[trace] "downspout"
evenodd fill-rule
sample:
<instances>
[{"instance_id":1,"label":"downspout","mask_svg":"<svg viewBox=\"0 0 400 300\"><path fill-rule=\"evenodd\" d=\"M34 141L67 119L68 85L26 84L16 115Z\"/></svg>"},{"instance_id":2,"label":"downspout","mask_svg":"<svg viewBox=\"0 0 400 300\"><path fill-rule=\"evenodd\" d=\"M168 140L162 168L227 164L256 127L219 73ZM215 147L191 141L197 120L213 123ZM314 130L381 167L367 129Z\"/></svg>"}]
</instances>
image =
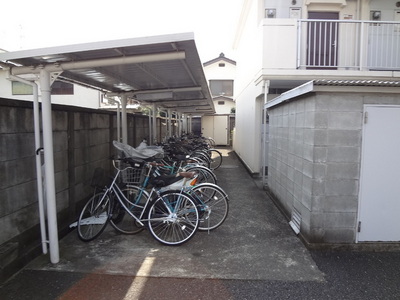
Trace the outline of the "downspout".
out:
<instances>
[{"instance_id":1,"label":"downspout","mask_svg":"<svg viewBox=\"0 0 400 300\"><path fill-rule=\"evenodd\" d=\"M128 144L127 123L127 109L126 111L127 103L127 95L125 94L121 97L122 115L122 119L121 117L122 125L122 143L127 144Z\"/></svg>"},{"instance_id":2,"label":"downspout","mask_svg":"<svg viewBox=\"0 0 400 300\"><path fill-rule=\"evenodd\" d=\"M171 137L172 135L172 111L169 107L169 109L167 109L168 116L167 123L168 132L167 133L167 139Z\"/></svg>"},{"instance_id":3,"label":"downspout","mask_svg":"<svg viewBox=\"0 0 400 300\"><path fill-rule=\"evenodd\" d=\"M117 105L117 138L118 142L121 142L121 112L120 103L119 101L115 101L115 102Z\"/></svg>"},{"instance_id":4,"label":"downspout","mask_svg":"<svg viewBox=\"0 0 400 300\"><path fill-rule=\"evenodd\" d=\"M149 142L148 140L149 146L151 142L153 137L152 132L153 132L152 129L152 117L153 113L152 112L152 108L148 107L149 111L149 116L148 114L149 118L148 120L149 122Z\"/></svg>"},{"instance_id":5,"label":"downspout","mask_svg":"<svg viewBox=\"0 0 400 300\"><path fill-rule=\"evenodd\" d=\"M269 91L269 80L265 80L264 83L264 93L263 118L264 122L263 123L263 133L262 154L262 178L263 186L267 185L266 184L266 176L265 167L267 160L265 153L266 153L266 149L267 131L267 107L266 109L265 105L267 102L267 98Z\"/></svg>"},{"instance_id":6,"label":"downspout","mask_svg":"<svg viewBox=\"0 0 400 300\"><path fill-rule=\"evenodd\" d=\"M40 153L41 146L40 131L40 116L39 112L38 91L38 85L33 81L29 81L19 77L9 74L8 73L8 78L12 80L18 81L24 83L33 87L33 102L34 124L35 147L36 161L36 172L37 180L38 198L39 212L40 224L41 238L42 250L43 254L47 254L48 251L47 246L48 241L47 238L45 219L45 214L43 194L42 169L42 165Z\"/></svg>"},{"instance_id":7,"label":"downspout","mask_svg":"<svg viewBox=\"0 0 400 300\"><path fill-rule=\"evenodd\" d=\"M158 135L157 137L157 112L156 105L154 104L152 105L153 121L152 119L153 125L152 124L153 135L152 133L153 140L151 140L149 141L150 145L155 145L153 144L157 142Z\"/></svg>"},{"instance_id":8,"label":"downspout","mask_svg":"<svg viewBox=\"0 0 400 300\"><path fill-rule=\"evenodd\" d=\"M182 134L182 113L177 112L177 124L178 128L177 131L177 135L179 138Z\"/></svg>"}]
</instances>

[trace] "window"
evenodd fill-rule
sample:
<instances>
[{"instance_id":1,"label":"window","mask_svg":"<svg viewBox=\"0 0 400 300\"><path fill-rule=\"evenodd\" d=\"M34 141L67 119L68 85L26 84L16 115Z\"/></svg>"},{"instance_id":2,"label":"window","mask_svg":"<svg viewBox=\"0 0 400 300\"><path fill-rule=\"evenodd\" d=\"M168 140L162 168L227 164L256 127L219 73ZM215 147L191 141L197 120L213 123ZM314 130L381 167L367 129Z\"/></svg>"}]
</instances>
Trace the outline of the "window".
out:
<instances>
[{"instance_id":1,"label":"window","mask_svg":"<svg viewBox=\"0 0 400 300\"><path fill-rule=\"evenodd\" d=\"M221 67L225 67L225 63L219 63L219 65L217 66Z\"/></svg>"},{"instance_id":2,"label":"window","mask_svg":"<svg viewBox=\"0 0 400 300\"><path fill-rule=\"evenodd\" d=\"M54 95L73 95L74 93L74 88L73 84L68 83L59 81L54 81L54 82L51 87L51 94Z\"/></svg>"},{"instance_id":3,"label":"window","mask_svg":"<svg viewBox=\"0 0 400 300\"><path fill-rule=\"evenodd\" d=\"M225 103L225 101L218 101L218 105L224 105Z\"/></svg>"},{"instance_id":4,"label":"window","mask_svg":"<svg viewBox=\"0 0 400 300\"><path fill-rule=\"evenodd\" d=\"M212 95L218 95L229 96L233 96L233 80L210 80L210 87Z\"/></svg>"},{"instance_id":5,"label":"window","mask_svg":"<svg viewBox=\"0 0 400 300\"><path fill-rule=\"evenodd\" d=\"M54 82L51 87L51 94L54 95L73 95L74 93L74 88L73 84L68 83L59 81L54 81ZM12 95L33 95L33 87L30 85L20 82L16 81L12 81Z\"/></svg>"},{"instance_id":6,"label":"window","mask_svg":"<svg viewBox=\"0 0 400 300\"><path fill-rule=\"evenodd\" d=\"M33 87L30 85L20 82L16 81L12 81L12 95L33 95Z\"/></svg>"}]
</instances>

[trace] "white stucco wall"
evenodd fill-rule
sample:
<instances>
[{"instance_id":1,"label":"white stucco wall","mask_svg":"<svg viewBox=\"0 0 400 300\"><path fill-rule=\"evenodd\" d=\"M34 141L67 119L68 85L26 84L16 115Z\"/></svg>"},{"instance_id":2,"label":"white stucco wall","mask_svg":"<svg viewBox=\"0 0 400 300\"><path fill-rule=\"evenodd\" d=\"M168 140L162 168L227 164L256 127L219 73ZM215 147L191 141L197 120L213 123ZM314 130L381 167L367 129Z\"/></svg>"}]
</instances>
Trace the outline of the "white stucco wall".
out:
<instances>
[{"instance_id":1,"label":"white stucco wall","mask_svg":"<svg viewBox=\"0 0 400 300\"><path fill-rule=\"evenodd\" d=\"M211 64L204 67L204 69L207 80L235 80L236 72L236 65L233 64L225 61L226 60L221 59ZM225 65L224 67L220 67L218 63L224 63Z\"/></svg>"},{"instance_id":2,"label":"white stucco wall","mask_svg":"<svg viewBox=\"0 0 400 300\"><path fill-rule=\"evenodd\" d=\"M67 105L83 107L98 109L100 101L100 92L96 90L84 87L78 85L74 85L74 95L52 95L52 103L55 104ZM33 95L12 95L12 82L7 79L7 71L0 71L0 97L10 99L33 101ZM40 100L40 87L39 85L39 102ZM36 82L38 85L39 83L37 80Z\"/></svg>"},{"instance_id":3,"label":"white stucco wall","mask_svg":"<svg viewBox=\"0 0 400 300\"><path fill-rule=\"evenodd\" d=\"M216 112L216 114L230 114L232 109L233 108L235 107L235 103L233 100L226 98L215 98L214 100L214 104ZM223 105L217 103L221 101L225 102L224 103Z\"/></svg>"},{"instance_id":4,"label":"white stucco wall","mask_svg":"<svg viewBox=\"0 0 400 300\"><path fill-rule=\"evenodd\" d=\"M242 16L242 26L236 39L235 43L237 60L235 92L236 98L236 124L234 141L233 146L234 150L246 165L250 172L255 173L260 173L261 133L262 97L257 100L263 89L255 82L262 70L262 31L259 26L258 19L258 1L249 1L246 9L247 13L246 16Z\"/></svg>"}]
</instances>

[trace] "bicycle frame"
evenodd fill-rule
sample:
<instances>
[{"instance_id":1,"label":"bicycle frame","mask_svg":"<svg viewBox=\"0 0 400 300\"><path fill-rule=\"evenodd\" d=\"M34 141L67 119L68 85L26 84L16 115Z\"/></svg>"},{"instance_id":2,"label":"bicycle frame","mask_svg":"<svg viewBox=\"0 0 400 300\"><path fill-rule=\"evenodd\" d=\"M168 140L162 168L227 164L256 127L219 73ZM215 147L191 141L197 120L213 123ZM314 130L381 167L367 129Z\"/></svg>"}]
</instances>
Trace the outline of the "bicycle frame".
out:
<instances>
[{"instance_id":1,"label":"bicycle frame","mask_svg":"<svg viewBox=\"0 0 400 300\"><path fill-rule=\"evenodd\" d=\"M145 177L145 179L141 187L137 187L139 191L138 195L133 203L127 199L121 189L116 182L118 178L121 171L119 168L112 182L106 191L104 197L108 194L111 193L116 196L118 200L121 205L129 215L135 219L141 226L145 226L144 225L143 221L149 221L148 219L144 219L143 217L155 193L158 197L162 197L161 193L162 189L157 189L153 187L151 190L150 194L146 195L144 194L145 188L147 185L149 180L152 167L153 166L149 165L149 169ZM145 205L141 209L140 215L137 216L131 212L131 210L124 202L130 203L135 206L140 207L138 204L143 195L147 197ZM175 210L171 205L167 205L171 203L164 201L165 205L171 215ZM179 203L179 198L178 201L175 205L176 207ZM181 188L180 193L185 192ZM171 191L171 188L166 190Z\"/></svg>"}]
</instances>

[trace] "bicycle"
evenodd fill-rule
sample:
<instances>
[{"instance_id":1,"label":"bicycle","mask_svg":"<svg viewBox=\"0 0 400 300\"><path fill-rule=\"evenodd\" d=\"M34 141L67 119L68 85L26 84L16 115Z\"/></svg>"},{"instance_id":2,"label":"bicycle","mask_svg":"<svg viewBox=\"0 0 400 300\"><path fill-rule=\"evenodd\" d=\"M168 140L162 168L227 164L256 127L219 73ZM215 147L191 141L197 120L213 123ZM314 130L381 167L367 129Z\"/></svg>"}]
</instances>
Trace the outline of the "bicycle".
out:
<instances>
[{"instance_id":1,"label":"bicycle","mask_svg":"<svg viewBox=\"0 0 400 300\"><path fill-rule=\"evenodd\" d=\"M153 168L152 175L155 176L153 180L150 179L150 171L143 180L138 180L137 169L129 170L134 174L136 170L136 176L128 176L124 179L133 181L128 182L125 190L127 201L126 205L133 212L142 206L145 202L149 195L146 189L150 181L154 184L161 182L160 194L168 193L172 190L178 190L187 194L192 197L196 204L200 215L199 226L198 230L209 231L215 229L221 225L225 220L228 214L229 208L228 196L221 187L211 183L204 183L196 184L200 176L194 172L181 172L179 177L172 175L161 175L158 171L165 166L161 163L152 163ZM132 222L132 219L121 210L115 222L114 217L110 220L113 227L118 231L125 234L134 234L140 232L143 228L136 222Z\"/></svg>"},{"instance_id":2,"label":"bicycle","mask_svg":"<svg viewBox=\"0 0 400 300\"><path fill-rule=\"evenodd\" d=\"M170 190L161 194L159 190L163 186L168 184L164 182L159 182L154 185L150 193L139 191L147 197L141 197L142 203L132 203L129 198L133 190L132 187L127 188L118 185L118 180L123 169L116 167L116 161L122 160L113 160L113 164L117 171L111 183L102 191L94 195L86 204L80 214L77 224L77 229L79 238L84 241L90 241L101 235L110 220L114 228L119 228L119 223L123 221L123 217L127 214L131 217L130 223L135 225L140 231L146 226L154 238L163 244L168 245L180 245L186 242L192 238L197 230L199 225L199 213L196 202L187 194L182 191L174 191ZM147 171L147 178L150 178L152 167L152 163L146 163ZM133 162L139 164L143 162ZM122 159L124 162L128 159Z\"/></svg>"}]
</instances>

